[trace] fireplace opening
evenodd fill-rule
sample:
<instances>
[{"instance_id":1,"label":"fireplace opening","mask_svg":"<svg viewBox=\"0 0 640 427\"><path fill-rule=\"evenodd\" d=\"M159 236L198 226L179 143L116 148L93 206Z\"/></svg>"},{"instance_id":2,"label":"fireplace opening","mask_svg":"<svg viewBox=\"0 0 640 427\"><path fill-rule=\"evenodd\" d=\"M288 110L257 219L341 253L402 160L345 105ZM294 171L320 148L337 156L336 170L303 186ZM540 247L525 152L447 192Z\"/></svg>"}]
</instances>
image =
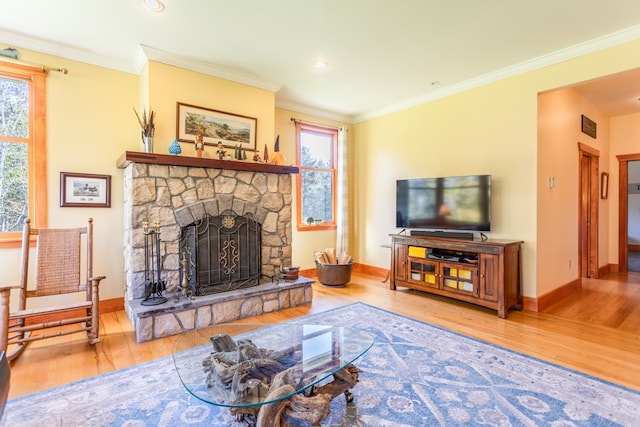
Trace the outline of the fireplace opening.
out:
<instances>
[{"instance_id":1,"label":"fireplace opening","mask_svg":"<svg viewBox=\"0 0 640 427\"><path fill-rule=\"evenodd\" d=\"M250 215L238 216L229 210L218 216L207 216L181 228L179 247L183 267L180 268L180 283L187 283L189 291L198 296L246 288L258 285L261 277L261 224L254 220Z\"/></svg>"}]
</instances>

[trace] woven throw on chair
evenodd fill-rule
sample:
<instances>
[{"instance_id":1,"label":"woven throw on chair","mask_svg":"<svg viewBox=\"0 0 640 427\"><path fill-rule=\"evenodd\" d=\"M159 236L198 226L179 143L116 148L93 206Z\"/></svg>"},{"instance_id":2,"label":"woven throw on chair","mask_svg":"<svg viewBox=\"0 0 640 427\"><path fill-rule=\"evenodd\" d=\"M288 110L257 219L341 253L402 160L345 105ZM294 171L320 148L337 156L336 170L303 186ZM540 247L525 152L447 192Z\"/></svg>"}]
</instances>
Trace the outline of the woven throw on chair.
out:
<instances>
[{"instance_id":1,"label":"woven throw on chair","mask_svg":"<svg viewBox=\"0 0 640 427\"><path fill-rule=\"evenodd\" d=\"M80 290L80 229L39 229L36 279L36 291L38 296L53 295L63 293L76 292Z\"/></svg>"}]
</instances>

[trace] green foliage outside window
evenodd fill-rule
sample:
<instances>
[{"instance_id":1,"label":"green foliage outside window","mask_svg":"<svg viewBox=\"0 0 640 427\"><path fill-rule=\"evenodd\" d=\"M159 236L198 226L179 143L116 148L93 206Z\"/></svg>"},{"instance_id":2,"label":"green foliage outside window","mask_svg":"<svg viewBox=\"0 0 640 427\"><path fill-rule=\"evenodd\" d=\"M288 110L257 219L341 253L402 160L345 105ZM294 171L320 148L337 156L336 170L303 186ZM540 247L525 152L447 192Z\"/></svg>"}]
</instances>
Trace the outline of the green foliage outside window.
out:
<instances>
[{"instance_id":1,"label":"green foliage outside window","mask_svg":"<svg viewBox=\"0 0 640 427\"><path fill-rule=\"evenodd\" d=\"M19 80L4 78L0 78L0 232L13 232L21 230L24 221L29 215L29 185L28 152L27 138L29 137L29 88L27 82ZM7 141L10 137L12 141Z\"/></svg>"},{"instance_id":2,"label":"green foliage outside window","mask_svg":"<svg viewBox=\"0 0 640 427\"><path fill-rule=\"evenodd\" d=\"M302 218L313 218L317 221L333 221L333 179L332 162L333 138L328 134L322 134L302 131L301 136L301 148L302 206Z\"/></svg>"}]
</instances>

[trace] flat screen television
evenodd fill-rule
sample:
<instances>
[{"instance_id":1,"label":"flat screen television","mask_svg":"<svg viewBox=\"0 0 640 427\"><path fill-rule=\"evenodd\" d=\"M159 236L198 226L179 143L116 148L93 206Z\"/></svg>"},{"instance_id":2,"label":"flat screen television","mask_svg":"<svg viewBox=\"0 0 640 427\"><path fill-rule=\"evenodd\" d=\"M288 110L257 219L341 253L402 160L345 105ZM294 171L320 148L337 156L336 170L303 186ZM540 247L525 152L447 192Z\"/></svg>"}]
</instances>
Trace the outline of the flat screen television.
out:
<instances>
[{"instance_id":1,"label":"flat screen television","mask_svg":"<svg viewBox=\"0 0 640 427\"><path fill-rule=\"evenodd\" d=\"M473 175L471 176L461 176L405 179L397 181L396 202L396 227L408 229L491 231L491 175Z\"/></svg>"}]
</instances>

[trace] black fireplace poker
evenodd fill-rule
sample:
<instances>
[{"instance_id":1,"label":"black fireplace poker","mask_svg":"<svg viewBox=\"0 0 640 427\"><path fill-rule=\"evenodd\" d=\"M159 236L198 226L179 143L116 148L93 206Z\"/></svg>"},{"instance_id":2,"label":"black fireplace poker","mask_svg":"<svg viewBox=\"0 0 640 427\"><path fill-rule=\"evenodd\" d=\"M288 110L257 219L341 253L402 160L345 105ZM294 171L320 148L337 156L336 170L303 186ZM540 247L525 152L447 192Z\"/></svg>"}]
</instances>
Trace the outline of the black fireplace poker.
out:
<instances>
[{"instance_id":1,"label":"black fireplace poker","mask_svg":"<svg viewBox=\"0 0 640 427\"><path fill-rule=\"evenodd\" d=\"M161 279L160 275L161 271L160 242L160 226L158 220L154 225L154 229L150 229L148 221L144 221L143 224L145 261L145 298L141 301L141 305L150 306L161 304L168 300L161 294L166 288L166 281Z\"/></svg>"}]
</instances>

